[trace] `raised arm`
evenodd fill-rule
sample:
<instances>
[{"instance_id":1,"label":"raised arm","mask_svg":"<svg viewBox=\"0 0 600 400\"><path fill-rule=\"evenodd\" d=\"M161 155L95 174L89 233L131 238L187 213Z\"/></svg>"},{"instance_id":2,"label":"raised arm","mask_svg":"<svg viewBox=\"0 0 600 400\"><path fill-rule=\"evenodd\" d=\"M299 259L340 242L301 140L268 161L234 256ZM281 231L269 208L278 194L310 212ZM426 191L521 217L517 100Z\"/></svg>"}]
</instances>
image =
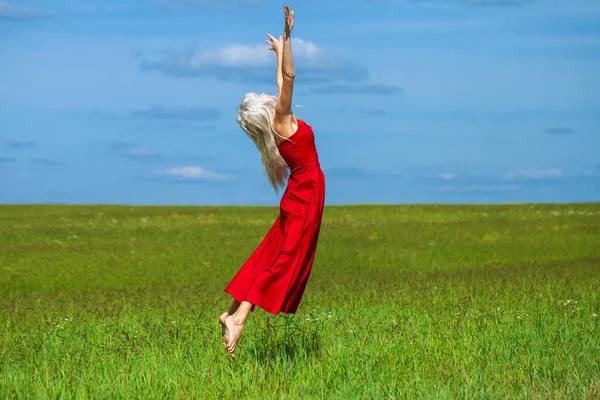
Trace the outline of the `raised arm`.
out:
<instances>
[{"instance_id":1,"label":"raised arm","mask_svg":"<svg viewBox=\"0 0 600 400\"><path fill-rule=\"evenodd\" d=\"M281 35L278 39L267 33L268 38L266 41L270 46L269 50L275 51L277 58L276 81L278 89L278 97L280 97L283 83L282 66L282 56L283 58L282 50L282 46L283 40Z\"/></svg>"},{"instance_id":2,"label":"raised arm","mask_svg":"<svg viewBox=\"0 0 600 400\"><path fill-rule=\"evenodd\" d=\"M281 62L282 68L282 84L278 100L275 111L275 123L278 133L287 137L293 134L294 130L292 124L293 115L291 110L293 87L295 76L295 71L293 63L291 43L291 34L294 24L294 10L290 11L288 5L284 5L285 21L282 48L282 58Z\"/></svg>"}]
</instances>

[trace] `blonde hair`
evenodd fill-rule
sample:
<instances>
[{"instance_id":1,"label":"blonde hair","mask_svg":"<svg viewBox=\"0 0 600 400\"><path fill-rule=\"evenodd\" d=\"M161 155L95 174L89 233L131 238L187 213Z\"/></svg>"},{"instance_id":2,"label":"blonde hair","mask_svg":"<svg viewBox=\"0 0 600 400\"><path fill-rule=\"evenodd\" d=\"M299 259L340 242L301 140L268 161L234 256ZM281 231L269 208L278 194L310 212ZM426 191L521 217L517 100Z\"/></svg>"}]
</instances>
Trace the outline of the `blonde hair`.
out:
<instances>
[{"instance_id":1,"label":"blonde hair","mask_svg":"<svg viewBox=\"0 0 600 400\"><path fill-rule=\"evenodd\" d=\"M284 186L288 173L287 165L279 152L276 140L276 136L286 140L276 132L273 125L273 120L275 115L276 97L252 92L246 94L239 108L237 116L237 122L244 131L252 140L259 151L262 162L264 172L272 186L277 191Z\"/></svg>"}]
</instances>

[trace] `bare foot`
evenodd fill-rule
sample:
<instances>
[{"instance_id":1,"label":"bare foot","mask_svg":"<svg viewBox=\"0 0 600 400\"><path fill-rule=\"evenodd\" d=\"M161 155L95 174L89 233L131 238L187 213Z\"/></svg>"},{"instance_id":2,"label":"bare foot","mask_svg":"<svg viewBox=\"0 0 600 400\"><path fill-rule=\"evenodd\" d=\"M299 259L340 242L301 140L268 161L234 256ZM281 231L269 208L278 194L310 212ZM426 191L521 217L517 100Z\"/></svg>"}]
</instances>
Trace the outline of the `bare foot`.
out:
<instances>
[{"instance_id":1,"label":"bare foot","mask_svg":"<svg viewBox=\"0 0 600 400\"><path fill-rule=\"evenodd\" d=\"M238 342L241 336L244 327L244 323L236 320L232 314L225 319L225 326L229 333L228 340L227 349L231 358L236 358L234 353Z\"/></svg>"},{"instance_id":2,"label":"bare foot","mask_svg":"<svg viewBox=\"0 0 600 400\"><path fill-rule=\"evenodd\" d=\"M229 316L230 315L226 312L219 317L219 322L222 326L222 339L224 347L227 348L229 340L229 332L226 325L226 320Z\"/></svg>"}]
</instances>

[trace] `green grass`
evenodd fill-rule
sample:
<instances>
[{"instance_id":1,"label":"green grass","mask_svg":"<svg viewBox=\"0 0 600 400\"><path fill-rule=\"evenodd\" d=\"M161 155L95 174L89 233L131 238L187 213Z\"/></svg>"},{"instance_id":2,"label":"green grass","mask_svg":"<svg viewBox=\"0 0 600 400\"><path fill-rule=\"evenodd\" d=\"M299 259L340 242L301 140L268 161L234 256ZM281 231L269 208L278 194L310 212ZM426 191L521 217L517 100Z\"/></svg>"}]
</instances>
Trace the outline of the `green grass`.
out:
<instances>
[{"instance_id":1,"label":"green grass","mask_svg":"<svg viewBox=\"0 0 600 400\"><path fill-rule=\"evenodd\" d=\"M234 360L228 358L221 344L217 317L231 301L223 289L262 238L278 213L277 208L219 207L14 206L0 206L0 398L278 398L375 399L413 398L492 399L599 399L600 393L600 204L569 204L563 205L441 206L366 206L326 208L318 252L305 296L297 316L272 316L258 309L251 315Z\"/></svg>"}]
</instances>

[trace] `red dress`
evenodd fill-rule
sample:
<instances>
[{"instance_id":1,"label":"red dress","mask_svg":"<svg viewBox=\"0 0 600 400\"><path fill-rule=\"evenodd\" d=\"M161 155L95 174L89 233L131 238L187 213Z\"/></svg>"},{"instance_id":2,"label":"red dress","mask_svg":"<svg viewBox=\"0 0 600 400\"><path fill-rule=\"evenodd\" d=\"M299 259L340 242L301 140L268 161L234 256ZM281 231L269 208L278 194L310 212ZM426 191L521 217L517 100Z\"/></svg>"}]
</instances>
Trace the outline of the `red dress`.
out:
<instances>
[{"instance_id":1,"label":"red dress","mask_svg":"<svg viewBox=\"0 0 600 400\"><path fill-rule=\"evenodd\" d=\"M319 163L312 128L303 121L298 119L298 129L292 136L278 145L280 153L290 170L287 186L280 203L280 214L258 247L240 269L225 290L240 302L247 301L271 313L296 313L310 274L317 245L324 205L325 191L325 179Z\"/></svg>"}]
</instances>

